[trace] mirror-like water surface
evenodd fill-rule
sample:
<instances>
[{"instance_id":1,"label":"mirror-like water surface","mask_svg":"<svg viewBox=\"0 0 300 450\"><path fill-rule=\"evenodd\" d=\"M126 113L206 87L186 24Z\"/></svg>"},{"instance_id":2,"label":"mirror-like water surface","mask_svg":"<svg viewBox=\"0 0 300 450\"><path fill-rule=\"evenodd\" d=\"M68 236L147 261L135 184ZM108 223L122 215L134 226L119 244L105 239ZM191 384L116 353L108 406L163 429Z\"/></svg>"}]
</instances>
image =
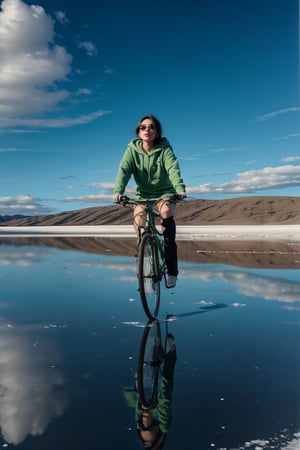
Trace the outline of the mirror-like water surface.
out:
<instances>
[{"instance_id":1,"label":"mirror-like water surface","mask_svg":"<svg viewBox=\"0 0 300 450\"><path fill-rule=\"evenodd\" d=\"M135 394L135 377L141 340L146 320L140 304L133 256L112 256L108 253L102 255L35 245L17 245L8 240L0 246L0 408L1 446L32 450L39 449L142 449L137 436L135 404L128 392ZM163 340L168 332L175 337L177 353L171 404L172 422L163 448L175 450L238 449L300 449L300 392L299 388L300 312L300 285L299 270L261 269L215 264L181 263L178 285L172 291L163 288L159 318Z\"/></svg>"}]
</instances>

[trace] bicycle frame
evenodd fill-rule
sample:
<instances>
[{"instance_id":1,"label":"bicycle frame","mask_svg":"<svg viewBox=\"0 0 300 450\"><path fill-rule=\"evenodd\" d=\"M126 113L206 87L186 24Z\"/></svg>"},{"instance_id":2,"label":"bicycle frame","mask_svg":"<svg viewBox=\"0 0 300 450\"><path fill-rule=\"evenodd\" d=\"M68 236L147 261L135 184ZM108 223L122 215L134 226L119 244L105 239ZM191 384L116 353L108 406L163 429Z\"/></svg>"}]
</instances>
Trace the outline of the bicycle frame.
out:
<instances>
[{"instance_id":1,"label":"bicycle frame","mask_svg":"<svg viewBox=\"0 0 300 450\"><path fill-rule=\"evenodd\" d=\"M141 205L145 206L145 226L139 227L139 242L141 241L141 237L146 231L151 233L154 238L157 245L159 261L159 269L161 274L163 275L165 271L166 267L164 252L163 241L163 232L159 231L155 223L155 219L161 216L155 208L155 205L161 198L146 200L138 200L132 199L126 196L123 196L120 202L124 207L128 204L137 206ZM170 198L179 201L176 194Z\"/></svg>"},{"instance_id":2,"label":"bicycle frame","mask_svg":"<svg viewBox=\"0 0 300 450\"><path fill-rule=\"evenodd\" d=\"M157 246L158 252L159 264L159 268L161 275L164 273L166 265L165 260L163 242L163 232L158 229L155 222L155 219L160 216L158 211L154 209L155 204L157 200L151 200L150 202L146 201L138 204L144 204L145 206L146 222L144 227L139 227L139 242L144 232L150 232L154 238Z\"/></svg>"}]
</instances>

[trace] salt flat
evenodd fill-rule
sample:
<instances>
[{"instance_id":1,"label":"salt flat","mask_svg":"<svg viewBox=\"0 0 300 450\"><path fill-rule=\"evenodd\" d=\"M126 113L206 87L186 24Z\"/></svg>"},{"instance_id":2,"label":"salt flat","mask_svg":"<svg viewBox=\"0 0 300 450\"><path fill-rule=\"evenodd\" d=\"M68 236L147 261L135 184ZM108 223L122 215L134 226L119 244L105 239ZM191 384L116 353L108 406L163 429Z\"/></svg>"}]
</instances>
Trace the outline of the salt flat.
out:
<instances>
[{"instance_id":1,"label":"salt flat","mask_svg":"<svg viewBox=\"0 0 300 450\"><path fill-rule=\"evenodd\" d=\"M177 226L177 240L266 240L300 242L300 225L213 225L211 226ZM11 227L0 227L0 237L24 237L53 236L58 237L67 236L90 237L127 238L134 237L134 230L132 225L103 225L99 226L51 226Z\"/></svg>"}]
</instances>

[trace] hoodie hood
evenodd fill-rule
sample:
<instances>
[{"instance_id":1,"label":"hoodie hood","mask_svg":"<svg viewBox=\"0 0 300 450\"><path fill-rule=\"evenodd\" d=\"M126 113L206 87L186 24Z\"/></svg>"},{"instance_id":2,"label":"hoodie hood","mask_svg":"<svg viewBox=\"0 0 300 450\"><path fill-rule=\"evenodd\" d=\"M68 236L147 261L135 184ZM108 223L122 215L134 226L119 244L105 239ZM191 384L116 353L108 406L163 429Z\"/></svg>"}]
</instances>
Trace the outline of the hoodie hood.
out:
<instances>
[{"instance_id":1,"label":"hoodie hood","mask_svg":"<svg viewBox=\"0 0 300 450\"><path fill-rule=\"evenodd\" d=\"M152 149L150 153L154 153L158 152L167 147L171 145L170 144L167 138L163 137L162 137L159 143L156 144ZM144 153L144 152L141 146L142 142L143 141L139 138L133 138L128 145L128 147L135 151Z\"/></svg>"}]
</instances>

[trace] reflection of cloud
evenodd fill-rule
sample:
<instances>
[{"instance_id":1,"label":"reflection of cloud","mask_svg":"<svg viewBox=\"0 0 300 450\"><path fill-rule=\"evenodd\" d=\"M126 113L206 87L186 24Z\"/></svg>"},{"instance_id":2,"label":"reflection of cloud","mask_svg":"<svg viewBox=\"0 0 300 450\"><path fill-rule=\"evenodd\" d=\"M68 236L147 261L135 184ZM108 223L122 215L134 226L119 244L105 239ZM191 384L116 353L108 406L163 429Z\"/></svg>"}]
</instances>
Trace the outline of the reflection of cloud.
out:
<instances>
[{"instance_id":1,"label":"reflection of cloud","mask_svg":"<svg viewBox=\"0 0 300 450\"><path fill-rule=\"evenodd\" d=\"M62 415L66 406L66 401L61 389L64 382L61 372L55 367L58 357L52 348L44 342L32 342L24 331L18 331L12 326L2 327L0 329L0 398L1 405L0 414L0 424L3 437L7 442L15 445L20 443L29 435L39 435L43 433L52 418Z\"/></svg>"},{"instance_id":2,"label":"reflection of cloud","mask_svg":"<svg viewBox=\"0 0 300 450\"><path fill-rule=\"evenodd\" d=\"M114 271L122 272L127 271L131 271L136 270L133 262L132 261L117 263L119 262L107 262L109 261L101 262L83 261L79 261L79 264L82 266L94 268L99 269L104 269Z\"/></svg>"},{"instance_id":3,"label":"reflection of cloud","mask_svg":"<svg viewBox=\"0 0 300 450\"><path fill-rule=\"evenodd\" d=\"M257 275L241 272L226 272L222 277L227 281L232 282L238 287L238 292L249 297L256 297L260 296L266 300L275 300L285 302L300 302L300 283L283 279L275 279Z\"/></svg>"},{"instance_id":4,"label":"reflection of cloud","mask_svg":"<svg viewBox=\"0 0 300 450\"><path fill-rule=\"evenodd\" d=\"M239 293L249 297L261 297L266 300L274 300L284 302L300 302L300 282L288 280L281 278L274 278L244 271L229 270L217 271L207 268L205 270L193 269L187 269L183 267L180 271L180 277L183 279L198 279L209 282L217 278L235 285ZM105 262L80 261L80 265L98 269L103 269L112 271L112 280L137 282L135 264L131 261L124 261L120 262L105 260ZM127 272L122 275L121 273Z\"/></svg>"},{"instance_id":5,"label":"reflection of cloud","mask_svg":"<svg viewBox=\"0 0 300 450\"><path fill-rule=\"evenodd\" d=\"M26 267L31 266L39 262L46 257L49 256L49 251L41 247L37 248L29 247L27 251L24 247L20 248L14 247L6 247L1 246L0 265L4 265L21 266Z\"/></svg>"},{"instance_id":6,"label":"reflection of cloud","mask_svg":"<svg viewBox=\"0 0 300 450\"><path fill-rule=\"evenodd\" d=\"M132 321L134 322L121 322L123 323L121 324L128 325L139 328L145 328L145 323L136 321Z\"/></svg>"},{"instance_id":7,"label":"reflection of cloud","mask_svg":"<svg viewBox=\"0 0 300 450\"><path fill-rule=\"evenodd\" d=\"M299 450L300 446L300 432L295 433L290 436L291 433L286 429L280 433L280 436L275 435L274 437L270 437L266 439L256 439L250 440L246 442L241 446L237 448L232 448L232 450L238 450L246 448L250 450L254 450L258 449L263 450L267 450L271 448L279 448L283 450Z\"/></svg>"},{"instance_id":8,"label":"reflection of cloud","mask_svg":"<svg viewBox=\"0 0 300 450\"><path fill-rule=\"evenodd\" d=\"M286 310L293 311L300 311L300 306L289 306L291 305L287 306L288 305L284 306L285 311Z\"/></svg>"},{"instance_id":9,"label":"reflection of cloud","mask_svg":"<svg viewBox=\"0 0 300 450\"><path fill-rule=\"evenodd\" d=\"M136 275L134 276L127 276L113 277L112 279L116 280L121 281L137 282L137 277Z\"/></svg>"},{"instance_id":10,"label":"reflection of cloud","mask_svg":"<svg viewBox=\"0 0 300 450\"><path fill-rule=\"evenodd\" d=\"M137 281L135 264L130 261L126 262L109 261L108 258L106 262L85 261L79 261L79 264L84 267L88 267L92 269L101 270L111 271L110 276L111 280L115 280L121 282L135 282ZM124 272L126 273L124 276Z\"/></svg>"},{"instance_id":11,"label":"reflection of cloud","mask_svg":"<svg viewBox=\"0 0 300 450\"><path fill-rule=\"evenodd\" d=\"M274 300L284 302L300 302L300 283L295 281L285 280L287 279L273 278L269 277L242 271L216 271L182 270L181 273L183 278L197 278L206 281L212 281L215 277L233 284L237 287L238 292L249 297L261 297L267 300Z\"/></svg>"}]
</instances>

